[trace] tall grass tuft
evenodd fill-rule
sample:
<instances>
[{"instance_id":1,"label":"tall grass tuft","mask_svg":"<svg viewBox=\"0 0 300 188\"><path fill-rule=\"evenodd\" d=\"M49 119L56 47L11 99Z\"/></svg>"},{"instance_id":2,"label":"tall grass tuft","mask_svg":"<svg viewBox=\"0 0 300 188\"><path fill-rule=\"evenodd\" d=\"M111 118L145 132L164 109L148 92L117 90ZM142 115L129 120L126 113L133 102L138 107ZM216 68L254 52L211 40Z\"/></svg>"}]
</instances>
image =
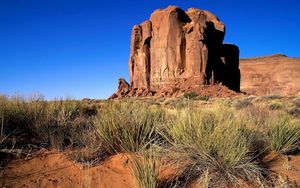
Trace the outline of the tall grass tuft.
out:
<instances>
[{"instance_id":1,"label":"tall grass tuft","mask_svg":"<svg viewBox=\"0 0 300 188\"><path fill-rule=\"evenodd\" d=\"M149 144L154 142L157 137L156 129L162 122L164 118L164 112L159 109L151 107L151 106L139 103L123 102L120 103L116 102L109 102L101 108L97 117L95 118L94 123L104 146L107 151L112 154L120 152L136 152L146 148Z\"/></svg>"},{"instance_id":2,"label":"tall grass tuft","mask_svg":"<svg viewBox=\"0 0 300 188\"><path fill-rule=\"evenodd\" d=\"M166 129L161 131L164 137L170 141L173 150L177 148L179 155L175 156L175 160L180 161L180 158L189 161L188 170L186 170L187 176L196 175L200 176L202 174L208 171L214 174L222 174L226 182L228 179L230 182L237 183L239 178L246 180L256 179L257 177L261 178L265 170L259 166L258 155L262 154L261 149L256 147L256 135L247 129L243 120L235 116L234 111L226 107L214 107L214 108L203 110L187 109L179 114L177 119L170 124Z\"/></svg>"},{"instance_id":3,"label":"tall grass tuft","mask_svg":"<svg viewBox=\"0 0 300 188\"><path fill-rule=\"evenodd\" d=\"M292 119L292 118L285 114L280 114L274 118L269 120L268 127L268 136L271 150L272 150L283 153L288 153L296 150L300 148L300 122L296 120Z\"/></svg>"},{"instance_id":4,"label":"tall grass tuft","mask_svg":"<svg viewBox=\"0 0 300 188\"><path fill-rule=\"evenodd\" d=\"M61 148L69 146L81 146L86 144L84 142L86 135L91 133L93 128L91 124L91 117L87 117L83 112L81 101L68 100L45 101L42 96L36 96L28 98L20 96L6 97L8 96L0 96L1 116L1 134L20 137L28 141L33 138L37 139L39 143L44 143L50 146Z\"/></svg>"},{"instance_id":5,"label":"tall grass tuft","mask_svg":"<svg viewBox=\"0 0 300 188\"><path fill-rule=\"evenodd\" d=\"M86 137L89 133L93 132L93 128L91 124L91 119L85 116L81 112L81 101L66 100L50 101L43 108L43 113L38 116L36 121L33 127L34 127L39 138L45 142L55 147L62 148L69 146L81 146L86 144L83 141L87 139Z\"/></svg>"},{"instance_id":6,"label":"tall grass tuft","mask_svg":"<svg viewBox=\"0 0 300 188\"><path fill-rule=\"evenodd\" d=\"M146 150L142 151L137 155L132 158L130 167L132 171L132 173L135 178L138 187L143 188L158 188L159 186L159 181L158 179L159 175L160 167L157 156L152 148L148 149L150 150Z\"/></svg>"}]
</instances>

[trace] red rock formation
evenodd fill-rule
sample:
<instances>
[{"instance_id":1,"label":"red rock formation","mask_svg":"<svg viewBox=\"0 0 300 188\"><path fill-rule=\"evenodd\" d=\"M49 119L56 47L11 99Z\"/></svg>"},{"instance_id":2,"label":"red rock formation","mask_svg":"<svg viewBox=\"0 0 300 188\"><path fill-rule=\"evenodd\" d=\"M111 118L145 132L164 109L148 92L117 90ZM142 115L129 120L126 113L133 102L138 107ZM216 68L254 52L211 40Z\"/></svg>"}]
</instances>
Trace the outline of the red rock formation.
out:
<instances>
[{"instance_id":1,"label":"red rock formation","mask_svg":"<svg viewBox=\"0 0 300 188\"><path fill-rule=\"evenodd\" d=\"M109 99L114 99L119 97L123 97L127 95L131 91L131 87L130 86L126 81L125 79L121 78L118 81L118 88L117 92L110 96Z\"/></svg>"},{"instance_id":2,"label":"red rock formation","mask_svg":"<svg viewBox=\"0 0 300 188\"><path fill-rule=\"evenodd\" d=\"M170 6L165 9L160 9L153 12L149 20L133 27L131 37L131 42L129 64L131 90L128 96L142 96L153 95L165 90L173 91L175 87L180 89L188 87L189 89L198 87L205 85L221 83L233 90L239 91L240 78L239 65L239 51L237 46L223 44L225 32L225 26L217 17L208 11L192 8L185 12L177 6Z\"/></svg>"}]
</instances>

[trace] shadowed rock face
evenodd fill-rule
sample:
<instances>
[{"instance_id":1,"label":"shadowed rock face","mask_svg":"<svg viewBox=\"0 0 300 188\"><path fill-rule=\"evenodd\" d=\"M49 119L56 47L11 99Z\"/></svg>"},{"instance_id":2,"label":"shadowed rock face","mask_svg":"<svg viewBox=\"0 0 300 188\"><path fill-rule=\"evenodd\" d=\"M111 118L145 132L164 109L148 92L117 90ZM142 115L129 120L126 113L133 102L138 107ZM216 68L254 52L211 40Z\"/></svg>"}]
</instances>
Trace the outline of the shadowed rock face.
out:
<instances>
[{"instance_id":1,"label":"shadowed rock face","mask_svg":"<svg viewBox=\"0 0 300 188\"><path fill-rule=\"evenodd\" d=\"M185 12L177 6L170 6L165 9L160 9L153 12L149 20L133 27L131 37L130 56L129 60L130 82L131 89L130 96L135 96L134 91L139 91L140 96L151 94L161 90L176 88L184 88L188 85L191 88L205 85L221 83L234 91L239 91L240 80L239 61L239 51L238 47L233 45L223 44L225 32L225 26L217 17L208 11L192 8Z\"/></svg>"}]
</instances>

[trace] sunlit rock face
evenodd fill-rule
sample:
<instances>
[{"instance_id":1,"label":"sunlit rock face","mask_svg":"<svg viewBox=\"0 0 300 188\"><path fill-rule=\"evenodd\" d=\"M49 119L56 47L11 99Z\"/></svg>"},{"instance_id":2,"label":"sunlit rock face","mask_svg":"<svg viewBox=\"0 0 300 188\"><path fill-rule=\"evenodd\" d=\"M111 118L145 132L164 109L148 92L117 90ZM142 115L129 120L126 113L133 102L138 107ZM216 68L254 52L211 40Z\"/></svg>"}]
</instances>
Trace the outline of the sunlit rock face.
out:
<instances>
[{"instance_id":1,"label":"sunlit rock face","mask_svg":"<svg viewBox=\"0 0 300 188\"><path fill-rule=\"evenodd\" d=\"M300 58L290 58L282 54L276 54L274 55L261 57L242 59L240 61L240 67L242 75L241 86L241 90L249 94L260 95L300 95Z\"/></svg>"},{"instance_id":2,"label":"sunlit rock face","mask_svg":"<svg viewBox=\"0 0 300 188\"><path fill-rule=\"evenodd\" d=\"M229 44L223 44L223 40L225 35L225 26L217 17L208 11L192 8L188 9L186 12L175 6L170 6L165 9L158 9L152 13L149 20L145 21L139 25L135 25L132 30L131 39L129 64L131 96L135 96L135 91L141 95L151 95L160 90L175 88L191 88L206 85L220 83L235 91L240 91L239 50L237 46Z\"/></svg>"}]
</instances>

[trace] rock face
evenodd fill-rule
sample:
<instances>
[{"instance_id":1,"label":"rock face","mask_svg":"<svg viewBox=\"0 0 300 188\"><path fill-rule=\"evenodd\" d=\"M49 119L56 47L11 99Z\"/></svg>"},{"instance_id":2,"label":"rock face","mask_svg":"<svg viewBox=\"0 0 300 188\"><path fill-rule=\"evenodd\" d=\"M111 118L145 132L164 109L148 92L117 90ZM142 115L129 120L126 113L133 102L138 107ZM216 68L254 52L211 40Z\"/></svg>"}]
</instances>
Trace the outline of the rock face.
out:
<instances>
[{"instance_id":1,"label":"rock face","mask_svg":"<svg viewBox=\"0 0 300 188\"><path fill-rule=\"evenodd\" d=\"M241 84L241 90L246 92L250 94L263 95L300 95L300 58L290 58L284 55L280 54L275 55L262 57L243 59L240 60L240 67L242 75Z\"/></svg>"},{"instance_id":2,"label":"rock face","mask_svg":"<svg viewBox=\"0 0 300 188\"><path fill-rule=\"evenodd\" d=\"M119 97L123 97L127 95L131 90L131 88L129 84L127 83L125 79L121 78L118 81L118 88L117 92L113 94L113 95L108 98L110 99L114 99Z\"/></svg>"},{"instance_id":3,"label":"rock face","mask_svg":"<svg viewBox=\"0 0 300 188\"><path fill-rule=\"evenodd\" d=\"M208 11L191 8L185 11L175 6L170 6L165 9L160 9L153 12L149 20L145 21L139 25L135 25L132 30L131 39L129 64L130 80L130 91L128 96L145 96L154 94L166 90L171 91L180 89L189 90L206 85L215 84L220 83L235 91L240 91L240 85L239 56L239 50L237 46L230 44L223 44L223 40L225 35L225 26L217 17Z\"/></svg>"}]
</instances>

